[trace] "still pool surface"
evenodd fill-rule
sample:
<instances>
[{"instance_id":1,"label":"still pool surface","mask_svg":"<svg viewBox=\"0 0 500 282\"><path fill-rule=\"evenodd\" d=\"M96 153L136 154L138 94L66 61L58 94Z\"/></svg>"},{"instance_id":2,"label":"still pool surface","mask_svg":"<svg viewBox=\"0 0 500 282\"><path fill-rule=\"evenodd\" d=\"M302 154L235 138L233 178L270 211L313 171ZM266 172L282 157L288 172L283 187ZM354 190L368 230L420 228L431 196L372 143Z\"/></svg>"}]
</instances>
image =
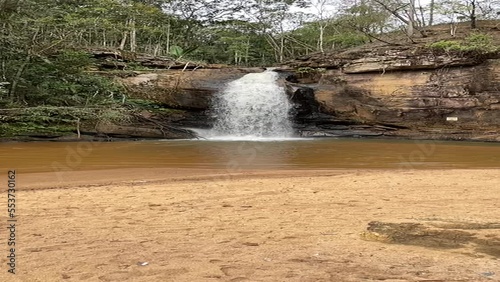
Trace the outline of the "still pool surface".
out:
<instances>
[{"instance_id":1,"label":"still pool surface","mask_svg":"<svg viewBox=\"0 0 500 282\"><path fill-rule=\"evenodd\" d=\"M350 139L306 139L302 140L266 141L257 142L243 141L212 141L190 140L99 143L98 142L58 143L41 142L27 143L0 143L0 167L16 169L25 172L44 172L64 169L77 170L92 170L97 169L166 167L187 168L218 168L231 170L248 169L332 169L355 168L383 168L392 169L405 168L428 169L455 168L500 168L500 144L490 143L476 143L454 142L372 140Z\"/></svg>"}]
</instances>

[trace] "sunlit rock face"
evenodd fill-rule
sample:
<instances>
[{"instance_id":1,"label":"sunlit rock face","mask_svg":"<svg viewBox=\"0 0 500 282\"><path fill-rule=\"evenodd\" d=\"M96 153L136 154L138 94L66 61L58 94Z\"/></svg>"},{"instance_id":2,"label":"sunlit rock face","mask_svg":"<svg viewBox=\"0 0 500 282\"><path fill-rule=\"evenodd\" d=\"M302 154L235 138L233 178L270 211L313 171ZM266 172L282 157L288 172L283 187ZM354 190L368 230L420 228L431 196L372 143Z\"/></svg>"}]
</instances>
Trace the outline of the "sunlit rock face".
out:
<instances>
[{"instance_id":1,"label":"sunlit rock face","mask_svg":"<svg viewBox=\"0 0 500 282\"><path fill-rule=\"evenodd\" d=\"M297 89L313 89L314 99L319 105L316 117L310 116L309 124L315 124L314 131L337 132L340 124L355 124L355 128L378 125L382 125L382 129L373 127L369 131L376 131L380 135L431 138L493 140L500 139L495 132L500 125L500 61L497 54L453 53L436 52L422 47L395 46L388 46L376 50L370 49L359 49L333 54L316 54L291 62L288 69L291 74L287 80L287 88L290 96L296 94Z\"/></svg>"}]
</instances>

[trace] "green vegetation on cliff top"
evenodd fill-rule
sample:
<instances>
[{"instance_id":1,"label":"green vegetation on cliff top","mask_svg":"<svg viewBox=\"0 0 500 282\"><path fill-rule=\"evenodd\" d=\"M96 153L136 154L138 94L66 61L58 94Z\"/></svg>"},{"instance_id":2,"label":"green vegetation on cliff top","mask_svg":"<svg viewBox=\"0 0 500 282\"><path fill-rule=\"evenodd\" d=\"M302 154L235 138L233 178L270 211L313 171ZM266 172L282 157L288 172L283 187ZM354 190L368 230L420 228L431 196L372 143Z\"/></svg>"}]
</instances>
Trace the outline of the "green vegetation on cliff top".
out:
<instances>
[{"instance_id":1,"label":"green vegetation on cliff top","mask_svg":"<svg viewBox=\"0 0 500 282\"><path fill-rule=\"evenodd\" d=\"M480 33L472 33L463 40L460 41L456 40L441 40L428 44L427 47L436 50L440 50L448 52L452 51L459 52L474 52L479 55L481 54L496 53L500 51L500 46L494 44L492 36L486 34Z\"/></svg>"}]
</instances>

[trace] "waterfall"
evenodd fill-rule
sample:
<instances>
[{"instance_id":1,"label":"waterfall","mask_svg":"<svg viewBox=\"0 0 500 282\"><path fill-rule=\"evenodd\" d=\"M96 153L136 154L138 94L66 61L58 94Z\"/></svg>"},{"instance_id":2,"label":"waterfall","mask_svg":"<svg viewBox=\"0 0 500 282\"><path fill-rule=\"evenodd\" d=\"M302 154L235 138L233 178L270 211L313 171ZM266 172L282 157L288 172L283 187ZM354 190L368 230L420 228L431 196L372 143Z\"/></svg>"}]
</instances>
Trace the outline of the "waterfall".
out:
<instances>
[{"instance_id":1,"label":"waterfall","mask_svg":"<svg viewBox=\"0 0 500 282\"><path fill-rule=\"evenodd\" d=\"M283 87L279 86L277 82L278 74L270 70L260 73L251 73L244 76L227 84L223 90L216 94L212 106L212 110L216 118L215 124L210 133L210 139L279 139L292 137L293 133L292 126L289 118L289 114L292 107Z\"/></svg>"}]
</instances>

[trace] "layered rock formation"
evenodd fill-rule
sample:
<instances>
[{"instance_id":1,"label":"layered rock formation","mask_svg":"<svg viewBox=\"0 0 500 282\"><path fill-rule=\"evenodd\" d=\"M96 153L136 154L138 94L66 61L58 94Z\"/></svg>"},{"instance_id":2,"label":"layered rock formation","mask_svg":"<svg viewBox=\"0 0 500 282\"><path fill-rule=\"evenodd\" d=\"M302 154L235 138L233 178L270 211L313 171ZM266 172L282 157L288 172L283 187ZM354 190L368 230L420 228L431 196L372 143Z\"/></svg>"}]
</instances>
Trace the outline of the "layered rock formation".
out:
<instances>
[{"instance_id":1,"label":"layered rock formation","mask_svg":"<svg viewBox=\"0 0 500 282\"><path fill-rule=\"evenodd\" d=\"M342 52L318 53L302 57L288 63L277 71L281 72L283 85L296 106L294 112L296 129L303 136L373 136L436 139L500 141L498 130L500 125L500 56L499 52L465 51L449 51L429 48L429 41L414 44L400 45L387 45L375 44ZM212 95L223 87L225 83L238 78L250 72L261 72L260 68L243 69L239 68L200 69L193 70L161 70L153 72L137 72L135 76L123 79L133 96L160 102L167 107L183 110L184 114L169 120L175 125L190 127L211 127L211 118L207 113ZM495 38L500 38L499 28L490 30Z\"/></svg>"},{"instance_id":2,"label":"layered rock formation","mask_svg":"<svg viewBox=\"0 0 500 282\"><path fill-rule=\"evenodd\" d=\"M314 91L314 100L319 103L319 116L309 115L309 126L303 129L317 135L342 135L339 125L349 124L351 129L360 128L369 135L376 135L450 139L500 140L500 135L496 133L500 124L500 62L496 53L460 52L449 52L433 50L421 46L386 46L376 49L362 48L336 54L318 54L301 58L289 64L294 70L288 78L288 88L291 93Z\"/></svg>"}]
</instances>

